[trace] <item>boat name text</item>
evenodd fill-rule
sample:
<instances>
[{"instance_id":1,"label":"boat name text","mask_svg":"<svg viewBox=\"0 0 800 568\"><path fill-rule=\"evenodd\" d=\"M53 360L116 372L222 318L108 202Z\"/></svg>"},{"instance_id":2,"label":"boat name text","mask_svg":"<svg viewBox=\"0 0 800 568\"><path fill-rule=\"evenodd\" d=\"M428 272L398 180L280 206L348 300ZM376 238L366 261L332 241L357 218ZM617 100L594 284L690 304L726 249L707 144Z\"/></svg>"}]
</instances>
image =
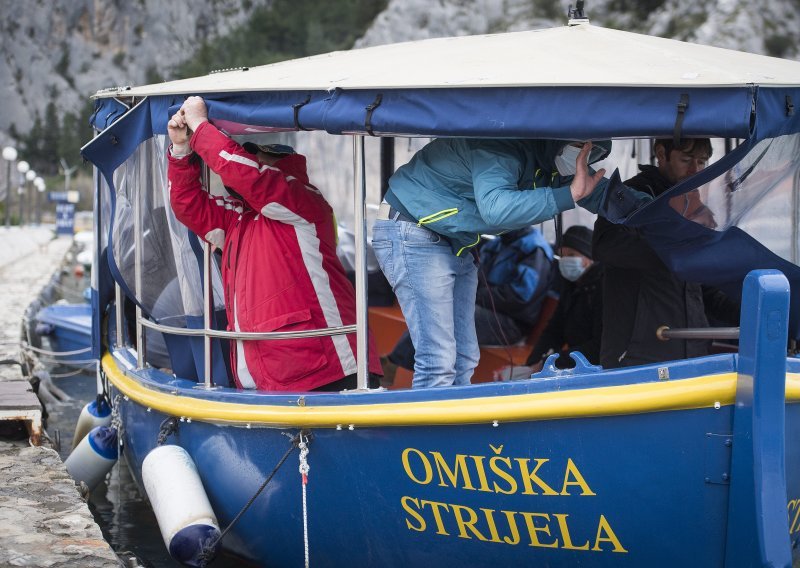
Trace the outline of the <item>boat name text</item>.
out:
<instances>
[{"instance_id":1,"label":"boat name text","mask_svg":"<svg viewBox=\"0 0 800 568\"><path fill-rule=\"evenodd\" d=\"M592 524L592 535L585 534L586 522L580 523L584 533L578 536L575 522L565 513L514 511L472 507L461 504L429 500L407 495L401 497L401 505L406 514L406 525L409 530L418 532L435 531L435 534L510 545L525 544L532 547L555 548L570 550L628 553L606 517L602 513ZM597 495L574 461L569 457L563 465L555 464L550 458L513 458L502 455L503 446L490 446L493 456L459 454L447 457L436 451L424 452L415 448L406 448L402 453L402 464L407 477L415 484L489 493L510 495L514 494L555 497L562 496L590 497Z\"/></svg>"}]
</instances>

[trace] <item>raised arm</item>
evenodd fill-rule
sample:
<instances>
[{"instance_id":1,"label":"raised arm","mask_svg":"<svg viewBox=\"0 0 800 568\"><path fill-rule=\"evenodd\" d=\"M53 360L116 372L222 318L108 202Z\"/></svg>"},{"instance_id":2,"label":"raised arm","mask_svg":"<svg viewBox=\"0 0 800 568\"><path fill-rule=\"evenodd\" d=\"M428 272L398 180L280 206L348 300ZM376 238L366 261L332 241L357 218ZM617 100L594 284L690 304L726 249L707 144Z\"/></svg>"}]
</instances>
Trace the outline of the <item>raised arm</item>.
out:
<instances>
[{"instance_id":1,"label":"raised arm","mask_svg":"<svg viewBox=\"0 0 800 568\"><path fill-rule=\"evenodd\" d=\"M201 97L189 97L183 106L188 127L194 131L190 141L193 150L199 154L212 170L220 176L224 185L233 188L255 210L267 217L290 223L297 220L297 215L305 221L315 221L332 216L332 210L319 191L305 179L305 164L303 156L295 155L282 159L295 162L296 175L289 175L277 167L259 162L257 157L244 150L239 144L221 132L212 124L208 122L205 103Z\"/></svg>"},{"instance_id":2,"label":"raised arm","mask_svg":"<svg viewBox=\"0 0 800 568\"><path fill-rule=\"evenodd\" d=\"M224 241L224 232L238 214L226 207L223 199L208 193L202 188L200 162L192 152L188 142L189 138L187 126L183 115L179 112L171 118L168 124L168 133L172 143L168 153L168 176L170 203L177 218L191 230L218 248L222 248Z\"/></svg>"}]
</instances>

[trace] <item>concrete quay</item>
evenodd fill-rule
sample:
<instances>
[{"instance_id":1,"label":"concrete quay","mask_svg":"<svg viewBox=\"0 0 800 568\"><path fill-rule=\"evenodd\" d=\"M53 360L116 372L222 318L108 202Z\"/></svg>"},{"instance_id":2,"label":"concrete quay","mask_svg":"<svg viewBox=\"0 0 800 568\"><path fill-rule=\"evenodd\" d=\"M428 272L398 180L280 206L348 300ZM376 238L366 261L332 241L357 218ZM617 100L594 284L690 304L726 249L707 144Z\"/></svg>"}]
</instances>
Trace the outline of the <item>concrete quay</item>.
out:
<instances>
[{"instance_id":1,"label":"concrete quay","mask_svg":"<svg viewBox=\"0 0 800 568\"><path fill-rule=\"evenodd\" d=\"M19 440L0 438L0 566L83 567L117 567L123 564L105 540L88 507L68 474L57 452L46 446L30 446L27 439ZM19 348L21 321L24 311L60 266L72 243L70 238L54 238L50 227L0 227L0 321L0 359L20 360ZM0 381L24 383L12 385L23 391L28 385L17 365L3 364L0 368Z\"/></svg>"}]
</instances>

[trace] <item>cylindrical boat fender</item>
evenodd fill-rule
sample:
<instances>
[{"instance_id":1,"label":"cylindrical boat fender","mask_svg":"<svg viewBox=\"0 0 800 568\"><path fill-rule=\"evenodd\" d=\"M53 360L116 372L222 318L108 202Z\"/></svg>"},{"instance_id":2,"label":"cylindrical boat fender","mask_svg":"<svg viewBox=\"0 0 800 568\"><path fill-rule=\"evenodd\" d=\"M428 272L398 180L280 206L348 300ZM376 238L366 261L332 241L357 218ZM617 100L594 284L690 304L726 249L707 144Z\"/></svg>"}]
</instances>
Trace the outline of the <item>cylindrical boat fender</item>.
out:
<instances>
[{"instance_id":1,"label":"cylindrical boat fender","mask_svg":"<svg viewBox=\"0 0 800 568\"><path fill-rule=\"evenodd\" d=\"M99 426L106 426L110 425L112 419L110 407L104 398L100 397L84 405L76 425L72 445L72 449L76 448L79 443L86 435L92 429Z\"/></svg>"},{"instance_id":2,"label":"cylindrical boat fender","mask_svg":"<svg viewBox=\"0 0 800 568\"><path fill-rule=\"evenodd\" d=\"M91 430L71 453L65 462L67 471L77 483L84 482L90 490L102 481L118 459L117 432L115 428L106 426L99 426Z\"/></svg>"},{"instance_id":3,"label":"cylindrical boat fender","mask_svg":"<svg viewBox=\"0 0 800 568\"><path fill-rule=\"evenodd\" d=\"M218 551L220 531L218 522L208 499L194 462L189 454L181 446L163 445L152 450L145 458L142 465L142 476L145 489L156 517L165 544L171 556L177 561L188 566L204 566Z\"/></svg>"}]
</instances>

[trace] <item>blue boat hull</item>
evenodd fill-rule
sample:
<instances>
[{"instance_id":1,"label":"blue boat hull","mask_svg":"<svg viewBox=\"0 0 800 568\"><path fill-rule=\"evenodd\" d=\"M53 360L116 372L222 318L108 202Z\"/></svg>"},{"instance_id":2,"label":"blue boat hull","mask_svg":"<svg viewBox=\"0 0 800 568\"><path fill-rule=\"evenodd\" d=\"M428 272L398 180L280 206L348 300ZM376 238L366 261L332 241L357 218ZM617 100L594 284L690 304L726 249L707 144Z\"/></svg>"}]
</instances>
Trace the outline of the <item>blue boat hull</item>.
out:
<instances>
[{"instance_id":1,"label":"blue boat hull","mask_svg":"<svg viewBox=\"0 0 800 568\"><path fill-rule=\"evenodd\" d=\"M61 353L72 353L68 355L55 355L55 361L64 364L83 362L91 358L92 336L91 324L92 320L92 308L90 304L84 303L82 304L55 304L42 308L36 315L36 321L49 330L48 336L54 352Z\"/></svg>"},{"instance_id":2,"label":"blue boat hull","mask_svg":"<svg viewBox=\"0 0 800 568\"><path fill-rule=\"evenodd\" d=\"M308 537L312 562L318 566L388 566L429 565L444 559L462 566L633 566L725 566L731 476L734 405L725 402L707 407L628 414L514 422L418 426L368 426L311 428L307 493ZM167 442L182 445L194 459L221 527L226 527L272 472L300 429L182 420ZM262 566L290 566L303 564L303 507L296 449L224 540L224 547ZM604 388L637 389L636 379L656 377L657 366L630 371L469 387L471 397L543 396L571 390L591 395L590 385L595 383L600 407ZM117 403L124 427L125 456L140 484L141 462L156 445L162 422L171 415L119 396ZM235 393L186 388L184 380L163 387L171 396L227 402L238 394L245 406L258 400L297 405L298 397ZM710 372L709 378L729 376L738 359L731 355L669 365L677 388L695 372ZM794 444L785 445L789 513L800 494L800 453ZM357 395L356 406L380 396L390 413L394 404L425 404L419 392ZM800 436L800 407L795 401L786 406L787 440ZM434 404L447 389L434 389L428 400ZM154 382L155 372L149 371L138 380ZM320 405L337 395L321 395ZM793 539L800 526L792 522ZM800 368L790 360L795 374Z\"/></svg>"}]
</instances>

